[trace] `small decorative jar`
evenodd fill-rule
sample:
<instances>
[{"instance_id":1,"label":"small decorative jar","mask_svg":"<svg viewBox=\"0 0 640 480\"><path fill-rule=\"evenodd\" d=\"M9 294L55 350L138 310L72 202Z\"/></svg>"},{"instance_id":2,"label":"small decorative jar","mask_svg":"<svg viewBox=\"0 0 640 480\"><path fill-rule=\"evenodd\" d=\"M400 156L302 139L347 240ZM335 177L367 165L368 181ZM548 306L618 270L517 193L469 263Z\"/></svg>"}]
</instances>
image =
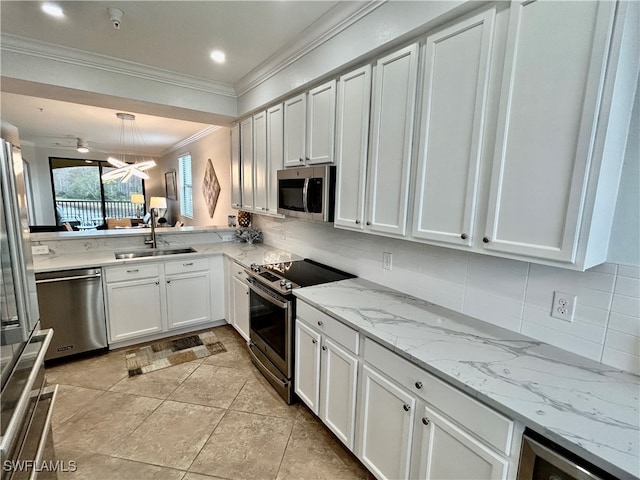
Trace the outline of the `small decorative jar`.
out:
<instances>
[{"instance_id":1,"label":"small decorative jar","mask_svg":"<svg viewBox=\"0 0 640 480\"><path fill-rule=\"evenodd\" d=\"M241 211L242 210L238 211L238 225L241 227L249 227L251 223L251 212Z\"/></svg>"},{"instance_id":2,"label":"small decorative jar","mask_svg":"<svg viewBox=\"0 0 640 480\"><path fill-rule=\"evenodd\" d=\"M234 215L229 215L228 218L228 227L236 227L236 216Z\"/></svg>"}]
</instances>

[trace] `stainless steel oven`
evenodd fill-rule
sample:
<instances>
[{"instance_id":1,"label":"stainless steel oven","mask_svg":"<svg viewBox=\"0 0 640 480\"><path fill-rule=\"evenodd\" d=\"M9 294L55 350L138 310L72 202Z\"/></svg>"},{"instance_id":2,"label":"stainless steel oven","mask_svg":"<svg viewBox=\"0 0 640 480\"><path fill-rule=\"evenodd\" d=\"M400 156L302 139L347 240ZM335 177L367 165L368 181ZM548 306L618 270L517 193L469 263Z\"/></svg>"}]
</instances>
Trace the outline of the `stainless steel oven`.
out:
<instances>
[{"instance_id":1,"label":"stainless steel oven","mask_svg":"<svg viewBox=\"0 0 640 480\"><path fill-rule=\"evenodd\" d=\"M250 307L250 338L249 349L254 362L277 391L288 403L292 403L293 390L290 386L293 375L293 340L292 335L293 309L294 299L291 295L283 296L263 286L253 278L248 278L250 293L249 297Z\"/></svg>"},{"instance_id":2,"label":"stainless steel oven","mask_svg":"<svg viewBox=\"0 0 640 480\"><path fill-rule=\"evenodd\" d=\"M585 460L533 431L527 429L524 434L522 443L520 461L518 469L517 480L613 480L617 477L591 464Z\"/></svg>"},{"instance_id":3,"label":"stainless steel oven","mask_svg":"<svg viewBox=\"0 0 640 480\"><path fill-rule=\"evenodd\" d=\"M290 404L295 401L293 384L294 372L294 347L295 297L291 291L297 288L335 281L354 277L352 275L308 259L303 260L258 266L254 265L245 270L249 287L249 308L250 336L249 349L254 363L282 397Z\"/></svg>"}]
</instances>

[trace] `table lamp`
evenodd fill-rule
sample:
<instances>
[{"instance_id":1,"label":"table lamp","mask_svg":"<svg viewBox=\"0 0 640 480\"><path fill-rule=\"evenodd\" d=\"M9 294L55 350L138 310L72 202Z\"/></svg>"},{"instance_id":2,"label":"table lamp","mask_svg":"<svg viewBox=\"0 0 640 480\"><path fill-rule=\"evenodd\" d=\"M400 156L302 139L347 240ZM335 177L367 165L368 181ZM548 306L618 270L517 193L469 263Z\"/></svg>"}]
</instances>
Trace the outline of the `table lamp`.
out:
<instances>
[{"instance_id":1,"label":"table lamp","mask_svg":"<svg viewBox=\"0 0 640 480\"><path fill-rule=\"evenodd\" d=\"M144 196L143 194L133 193L132 193L130 198L130 202L135 205L136 205L136 214L138 219L142 218L141 217L141 207L139 207L145 203Z\"/></svg>"}]
</instances>

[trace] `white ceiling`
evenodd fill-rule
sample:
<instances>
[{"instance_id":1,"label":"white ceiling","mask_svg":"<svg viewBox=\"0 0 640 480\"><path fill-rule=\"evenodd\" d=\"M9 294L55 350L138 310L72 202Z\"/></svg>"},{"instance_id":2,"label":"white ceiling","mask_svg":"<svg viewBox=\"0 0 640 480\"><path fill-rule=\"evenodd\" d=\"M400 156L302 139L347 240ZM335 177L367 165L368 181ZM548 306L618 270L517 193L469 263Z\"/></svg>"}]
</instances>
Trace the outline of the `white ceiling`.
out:
<instances>
[{"instance_id":1,"label":"white ceiling","mask_svg":"<svg viewBox=\"0 0 640 480\"><path fill-rule=\"evenodd\" d=\"M65 19L54 19L40 11L41 1L0 1L1 32L137 63L232 87L260 65L296 42L309 27L322 25L323 17L333 8L333 13L353 2L323 1L216 1L59 1L65 12ZM1 98L2 119L19 127L21 140L32 142L36 145L57 148L75 148L76 136L88 140L90 148L113 152L118 146L118 122L115 110L3 92ZM143 136L147 155L158 155L209 126L201 123L151 116L136 113L136 123ZM117 7L125 12L119 31L113 27L106 7ZM209 54L212 49L220 49L226 52L227 62L221 65L210 61Z\"/></svg>"}]
</instances>

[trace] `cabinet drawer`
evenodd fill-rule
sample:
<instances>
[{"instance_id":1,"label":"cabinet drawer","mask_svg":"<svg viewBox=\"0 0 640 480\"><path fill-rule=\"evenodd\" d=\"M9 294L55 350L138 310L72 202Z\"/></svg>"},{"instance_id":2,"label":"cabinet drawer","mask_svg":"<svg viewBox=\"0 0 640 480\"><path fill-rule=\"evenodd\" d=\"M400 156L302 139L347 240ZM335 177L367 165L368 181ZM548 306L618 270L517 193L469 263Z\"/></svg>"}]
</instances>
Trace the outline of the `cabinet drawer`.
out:
<instances>
[{"instance_id":1,"label":"cabinet drawer","mask_svg":"<svg viewBox=\"0 0 640 480\"><path fill-rule=\"evenodd\" d=\"M126 266L105 268L105 272L106 282L108 283L131 280L146 278L158 277L160 273L160 265L156 263L152 264L135 264Z\"/></svg>"},{"instance_id":2,"label":"cabinet drawer","mask_svg":"<svg viewBox=\"0 0 640 480\"><path fill-rule=\"evenodd\" d=\"M232 278L236 278L244 283L247 276L246 272L244 271L244 267L240 264L236 262L231 262L230 265L230 274Z\"/></svg>"},{"instance_id":3,"label":"cabinet drawer","mask_svg":"<svg viewBox=\"0 0 640 480\"><path fill-rule=\"evenodd\" d=\"M357 331L351 328L337 320L325 314L303 302L298 299L297 306L297 319L300 319L310 325L316 330L328 336L353 352L357 354L359 347L359 339Z\"/></svg>"},{"instance_id":4,"label":"cabinet drawer","mask_svg":"<svg viewBox=\"0 0 640 480\"><path fill-rule=\"evenodd\" d=\"M182 260L173 261L165 263L165 272L167 275L197 271L209 270L209 260L205 258L186 258Z\"/></svg>"},{"instance_id":5,"label":"cabinet drawer","mask_svg":"<svg viewBox=\"0 0 640 480\"><path fill-rule=\"evenodd\" d=\"M464 393L442 381L384 347L369 339L364 339L364 356L365 362L375 367L406 388L446 414L469 431L500 451L509 454L513 432L513 422L507 418Z\"/></svg>"}]
</instances>

